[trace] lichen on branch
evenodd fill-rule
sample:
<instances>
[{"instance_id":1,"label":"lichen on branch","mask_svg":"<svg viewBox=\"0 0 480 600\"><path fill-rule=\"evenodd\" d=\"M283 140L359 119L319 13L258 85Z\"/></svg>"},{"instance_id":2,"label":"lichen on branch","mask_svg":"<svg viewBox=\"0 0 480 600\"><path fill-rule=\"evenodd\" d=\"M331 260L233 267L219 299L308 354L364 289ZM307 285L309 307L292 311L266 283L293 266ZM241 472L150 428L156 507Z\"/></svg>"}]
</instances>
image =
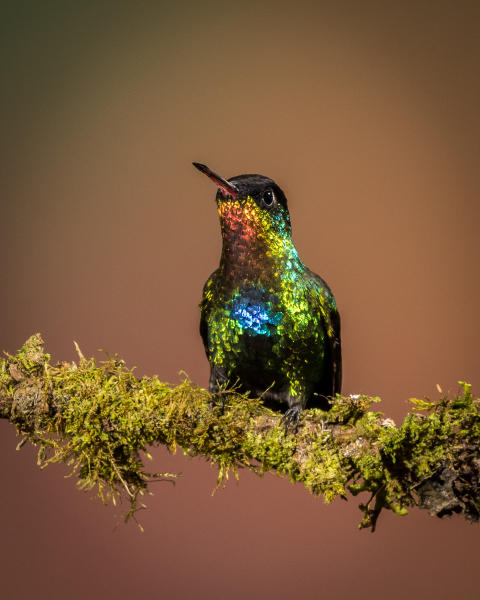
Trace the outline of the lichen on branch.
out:
<instances>
[{"instance_id":1,"label":"lichen on branch","mask_svg":"<svg viewBox=\"0 0 480 600\"><path fill-rule=\"evenodd\" d=\"M414 505L441 517L459 512L469 521L478 521L480 516L480 399L473 397L469 383L461 383L459 396L437 400L412 400L412 411L398 427L381 413L368 410L380 399L360 395L335 397L328 411L313 409L303 411L298 432L285 434L280 414L264 407L262 401L225 389L214 396L187 379L175 386L160 381L156 376L139 378L116 356L99 363L93 358L85 358L78 348L79 362L51 364L40 335L36 334L15 354L0 359L0 416L13 423L22 437L21 445L28 441L38 446L38 460L41 468L58 461L69 465L81 489L94 489L105 504L126 495L130 502L129 519L143 505L141 499L153 480L176 478L174 473L151 473L145 470L144 456L149 457L148 447L161 444L173 451L179 446L190 456L202 455L217 466L219 485L232 471L236 476L240 467L247 467L260 475L270 471L303 484L312 494L324 496L325 502L366 491L368 500L359 505L364 515L359 527L374 529L382 508L403 516Z\"/></svg>"}]
</instances>

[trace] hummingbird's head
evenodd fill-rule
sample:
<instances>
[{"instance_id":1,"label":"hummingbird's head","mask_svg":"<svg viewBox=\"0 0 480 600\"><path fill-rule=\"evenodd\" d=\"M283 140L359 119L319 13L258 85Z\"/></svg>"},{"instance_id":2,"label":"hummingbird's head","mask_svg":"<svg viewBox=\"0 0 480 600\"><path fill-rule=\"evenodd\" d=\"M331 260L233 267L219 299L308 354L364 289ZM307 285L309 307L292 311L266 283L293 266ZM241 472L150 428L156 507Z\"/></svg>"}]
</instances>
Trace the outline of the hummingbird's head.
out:
<instances>
[{"instance_id":1,"label":"hummingbird's head","mask_svg":"<svg viewBox=\"0 0 480 600\"><path fill-rule=\"evenodd\" d=\"M224 242L228 246L238 246L246 248L263 250L268 254L274 252L278 254L282 244L291 239L291 230L290 219L285 195L279 186L270 178L258 174L239 175L226 180L219 176L204 165L197 163L193 163L195 167L215 182L218 187L216 199Z\"/></svg>"}]
</instances>

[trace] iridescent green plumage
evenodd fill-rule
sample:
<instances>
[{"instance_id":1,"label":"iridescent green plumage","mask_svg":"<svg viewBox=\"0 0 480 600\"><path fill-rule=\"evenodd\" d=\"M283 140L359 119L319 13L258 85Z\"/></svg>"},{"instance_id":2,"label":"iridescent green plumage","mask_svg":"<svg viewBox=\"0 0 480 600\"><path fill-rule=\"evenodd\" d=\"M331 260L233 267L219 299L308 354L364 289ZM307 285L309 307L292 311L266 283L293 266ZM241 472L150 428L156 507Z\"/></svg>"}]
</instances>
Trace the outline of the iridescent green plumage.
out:
<instances>
[{"instance_id":1,"label":"iridescent green plumage","mask_svg":"<svg viewBox=\"0 0 480 600\"><path fill-rule=\"evenodd\" d=\"M258 175L242 175L225 181L202 165L196 166L218 183L217 203L223 239L223 245L220 265L205 284L201 306L200 330L211 367L210 390L215 391L225 382L238 383L243 390L249 390L272 406L286 403L289 407L289 417L297 421L300 410L306 406L325 406L325 398L340 392L341 378L340 321L333 295L326 283L303 264L292 242L290 221L286 199L282 191L271 179Z\"/></svg>"}]
</instances>

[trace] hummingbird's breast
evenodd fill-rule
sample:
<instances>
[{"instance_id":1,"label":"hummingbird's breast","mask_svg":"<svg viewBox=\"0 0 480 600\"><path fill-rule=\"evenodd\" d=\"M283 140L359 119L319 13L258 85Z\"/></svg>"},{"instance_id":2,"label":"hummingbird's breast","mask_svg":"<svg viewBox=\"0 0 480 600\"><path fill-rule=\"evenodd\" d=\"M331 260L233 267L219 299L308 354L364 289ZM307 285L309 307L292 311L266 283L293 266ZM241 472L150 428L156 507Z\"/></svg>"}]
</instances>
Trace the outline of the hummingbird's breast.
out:
<instances>
[{"instance_id":1,"label":"hummingbird's breast","mask_svg":"<svg viewBox=\"0 0 480 600\"><path fill-rule=\"evenodd\" d=\"M300 273L292 272L288 277L279 273L278 278L243 282L233 289L228 286L221 288L207 320L208 328L208 353L210 362L223 370L232 384L237 379L256 393L262 393L275 382L273 393L281 390L292 389L293 382L303 381L307 373L313 383L320 377L324 350L324 332L317 291L307 282L303 281Z\"/></svg>"},{"instance_id":2,"label":"hummingbird's breast","mask_svg":"<svg viewBox=\"0 0 480 600\"><path fill-rule=\"evenodd\" d=\"M304 269L303 264L289 263L287 271L274 262L268 265L263 259L261 267L253 270L254 277L238 271L238 262L235 269L221 268L217 273L215 289L212 293L215 301L208 318L209 324L209 340L211 355L222 361L225 355L247 355L257 360L263 355L266 361L276 354L281 358L285 350L289 353L298 341L317 336L318 323L314 322L320 316L315 307L317 293L303 277Z\"/></svg>"}]
</instances>

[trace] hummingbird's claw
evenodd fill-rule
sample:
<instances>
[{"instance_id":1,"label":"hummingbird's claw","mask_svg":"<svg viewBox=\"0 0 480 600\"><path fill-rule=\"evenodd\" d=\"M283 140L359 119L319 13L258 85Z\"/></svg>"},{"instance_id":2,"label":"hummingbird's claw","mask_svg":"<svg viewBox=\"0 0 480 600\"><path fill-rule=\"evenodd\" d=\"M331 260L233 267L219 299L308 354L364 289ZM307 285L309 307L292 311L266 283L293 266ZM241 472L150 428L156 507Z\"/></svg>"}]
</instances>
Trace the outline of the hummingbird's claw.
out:
<instances>
[{"instance_id":1,"label":"hummingbird's claw","mask_svg":"<svg viewBox=\"0 0 480 600\"><path fill-rule=\"evenodd\" d=\"M231 392L224 390L220 390L212 394L212 407L218 409L221 416L225 415L225 410L228 406L231 396Z\"/></svg>"},{"instance_id":2,"label":"hummingbird's claw","mask_svg":"<svg viewBox=\"0 0 480 600\"><path fill-rule=\"evenodd\" d=\"M286 411L281 420L281 424L283 424L285 429L285 435L288 435L289 429L293 424L292 432L295 433L298 431L298 425L302 409L301 405L295 405L291 407Z\"/></svg>"}]
</instances>

